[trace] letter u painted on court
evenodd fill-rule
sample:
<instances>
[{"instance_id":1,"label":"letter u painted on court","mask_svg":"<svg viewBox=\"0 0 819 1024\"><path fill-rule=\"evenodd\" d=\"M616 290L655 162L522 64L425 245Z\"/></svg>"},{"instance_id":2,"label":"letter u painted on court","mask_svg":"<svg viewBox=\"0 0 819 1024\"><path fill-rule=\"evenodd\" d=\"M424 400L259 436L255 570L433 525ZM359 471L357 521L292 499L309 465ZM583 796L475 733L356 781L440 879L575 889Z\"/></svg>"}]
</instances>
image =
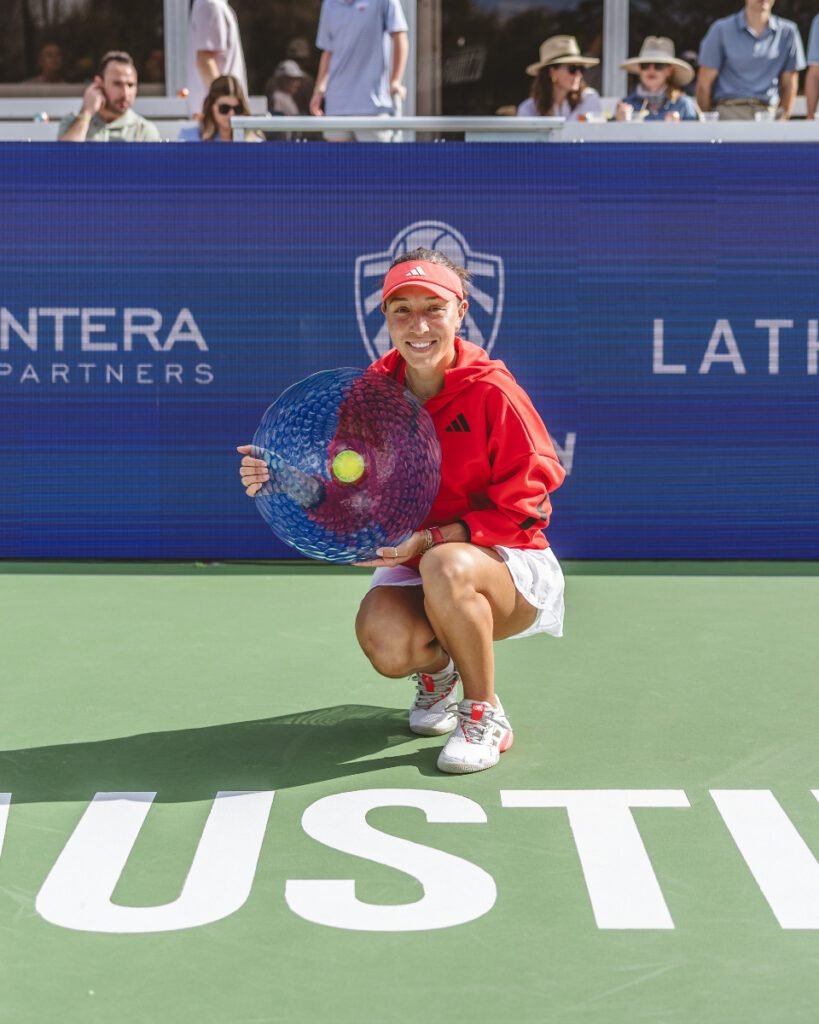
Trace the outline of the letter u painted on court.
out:
<instances>
[{"instance_id":1,"label":"letter u painted on court","mask_svg":"<svg viewBox=\"0 0 819 1024\"><path fill-rule=\"evenodd\" d=\"M180 930L209 924L232 914L245 903L250 892L274 796L272 791L217 793L181 893L175 901L154 907L129 907L113 903L111 897L151 807L156 793L97 793L56 862L37 896L36 910L48 922L73 930L112 933L148 933Z\"/></svg>"}]
</instances>

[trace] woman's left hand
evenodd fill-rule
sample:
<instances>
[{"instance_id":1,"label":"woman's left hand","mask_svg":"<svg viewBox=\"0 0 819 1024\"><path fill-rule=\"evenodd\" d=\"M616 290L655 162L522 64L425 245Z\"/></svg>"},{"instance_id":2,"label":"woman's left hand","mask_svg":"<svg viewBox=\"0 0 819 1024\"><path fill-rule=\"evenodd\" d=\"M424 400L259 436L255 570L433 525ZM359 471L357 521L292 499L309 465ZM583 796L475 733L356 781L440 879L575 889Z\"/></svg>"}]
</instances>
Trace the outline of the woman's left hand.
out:
<instances>
[{"instance_id":1,"label":"woman's left hand","mask_svg":"<svg viewBox=\"0 0 819 1024\"><path fill-rule=\"evenodd\" d=\"M376 554L380 557L370 561L354 563L359 566L378 567L385 566L389 567L400 565L409 560L418 556L424 551L427 539L425 531L416 531L398 546L388 546L377 549Z\"/></svg>"}]
</instances>

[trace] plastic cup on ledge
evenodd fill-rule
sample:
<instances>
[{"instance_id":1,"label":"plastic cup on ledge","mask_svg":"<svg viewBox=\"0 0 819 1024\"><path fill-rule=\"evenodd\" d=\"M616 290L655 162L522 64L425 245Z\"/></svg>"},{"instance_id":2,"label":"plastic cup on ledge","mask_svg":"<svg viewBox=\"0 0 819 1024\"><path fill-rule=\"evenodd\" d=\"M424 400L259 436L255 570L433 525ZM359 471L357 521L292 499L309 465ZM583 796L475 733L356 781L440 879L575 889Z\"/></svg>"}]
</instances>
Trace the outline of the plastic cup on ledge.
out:
<instances>
[{"instance_id":1,"label":"plastic cup on ledge","mask_svg":"<svg viewBox=\"0 0 819 1024\"><path fill-rule=\"evenodd\" d=\"M772 122L775 118L774 112L769 110L760 110L754 112L754 122Z\"/></svg>"}]
</instances>

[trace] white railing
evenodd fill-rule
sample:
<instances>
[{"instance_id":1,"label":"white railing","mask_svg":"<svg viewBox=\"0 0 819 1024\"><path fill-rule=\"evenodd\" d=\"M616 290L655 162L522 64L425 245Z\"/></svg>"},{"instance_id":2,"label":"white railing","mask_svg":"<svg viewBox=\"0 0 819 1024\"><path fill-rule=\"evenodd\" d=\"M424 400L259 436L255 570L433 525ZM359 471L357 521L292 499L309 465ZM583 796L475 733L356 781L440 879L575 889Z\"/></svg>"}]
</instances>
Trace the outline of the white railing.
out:
<instances>
[{"instance_id":1,"label":"white railing","mask_svg":"<svg viewBox=\"0 0 819 1024\"><path fill-rule=\"evenodd\" d=\"M527 118L495 116L491 117L406 117L388 118L366 117L267 117L234 117L234 138L243 139L245 131L253 130L276 134L333 131L382 131L392 129L401 133L401 140L406 141L418 132L437 134L461 133L466 141L530 141L567 143L668 142L684 143L755 142L776 143L819 142L819 121L759 121L626 122L606 121L582 123L556 118L537 117Z\"/></svg>"},{"instance_id":2,"label":"white railing","mask_svg":"<svg viewBox=\"0 0 819 1024\"><path fill-rule=\"evenodd\" d=\"M633 122L610 122L583 124L569 122L551 137L551 141L566 143L621 143L625 142L704 143L796 143L819 142L819 121L800 120L763 122L739 121Z\"/></svg>"},{"instance_id":3,"label":"white railing","mask_svg":"<svg viewBox=\"0 0 819 1024\"><path fill-rule=\"evenodd\" d=\"M402 141L413 141L416 132L438 134L456 133L464 135L467 141L480 141L510 138L514 141L546 141L549 135L565 123L565 119L560 117L537 117L525 118L498 116L459 117L419 116L381 117L361 116L286 117L269 115L265 117L233 117L234 138L242 139L246 130L280 133L315 133L339 131L393 131L402 133Z\"/></svg>"},{"instance_id":4,"label":"white railing","mask_svg":"<svg viewBox=\"0 0 819 1024\"><path fill-rule=\"evenodd\" d=\"M270 135L308 133L314 140L325 131L397 131L396 141L413 141L418 132L433 136L457 135L469 142L638 143L666 142L681 143L796 143L819 142L819 121L798 120L765 122L731 121L669 122L618 122L610 121L589 123L567 122L562 118L472 117L410 117L384 118L362 117L282 117L266 115L234 118L234 135L240 140L248 130L262 131ZM36 113L24 119L4 117L0 100L0 141L54 141L63 111L55 109L49 121L39 121ZM179 107L185 101L175 100L159 109L154 104L158 101L146 99L135 108L155 122L164 141L176 141L182 127L191 123ZM69 109L77 109L74 102Z\"/></svg>"}]
</instances>

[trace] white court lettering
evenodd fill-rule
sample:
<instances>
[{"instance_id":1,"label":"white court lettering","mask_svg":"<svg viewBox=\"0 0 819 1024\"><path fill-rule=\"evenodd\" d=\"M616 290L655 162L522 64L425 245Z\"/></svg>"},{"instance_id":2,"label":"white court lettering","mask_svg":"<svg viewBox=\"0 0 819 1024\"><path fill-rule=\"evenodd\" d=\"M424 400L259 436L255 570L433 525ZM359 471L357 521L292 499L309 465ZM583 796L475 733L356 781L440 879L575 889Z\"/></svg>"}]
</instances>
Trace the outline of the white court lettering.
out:
<instances>
[{"instance_id":1,"label":"white court lettering","mask_svg":"<svg viewBox=\"0 0 819 1024\"><path fill-rule=\"evenodd\" d=\"M494 906L497 893L493 877L472 862L427 846L387 834L367 824L366 813L378 807L409 807L421 809L430 823L487 823L483 808L466 797L438 791L407 789L372 789L333 795L320 799L305 810L301 824L307 834L325 846L397 869L417 879L425 891L421 900L401 905L378 905L366 903L356 897L355 880L289 880L284 893L288 905L295 914L316 924L357 931L402 932L441 929L463 924L483 916Z\"/></svg>"},{"instance_id":2,"label":"white court lettering","mask_svg":"<svg viewBox=\"0 0 819 1024\"><path fill-rule=\"evenodd\" d=\"M819 864L787 815L770 790L712 790L711 795L723 820L770 908L783 929L819 929ZM814 797L819 801L819 790L812 790Z\"/></svg>"},{"instance_id":3,"label":"white court lettering","mask_svg":"<svg viewBox=\"0 0 819 1024\"><path fill-rule=\"evenodd\" d=\"M111 897L156 795L152 793L97 793L53 866L36 899L36 911L48 922L72 930L121 934L175 931L209 924L229 916L243 906L250 893L273 800L273 791L217 793L179 897L174 902L152 907L128 907L113 903Z\"/></svg>"},{"instance_id":4,"label":"white court lettering","mask_svg":"<svg viewBox=\"0 0 819 1024\"><path fill-rule=\"evenodd\" d=\"M112 903L112 895L154 800L154 793L98 793L65 845L36 898L36 909L44 919L61 927L88 932L131 933L180 930L209 924L240 910L250 893L275 793L267 791L255 793L218 792L178 899L152 907L127 907ZM393 836L368 824L366 814L383 806L421 809L432 826L438 823L487 824L486 814L476 802L458 794L416 789L368 789L323 797L305 809L301 824L307 835L325 847L402 872L420 883L423 898L407 903L370 904L357 897L355 877L335 878L331 860L327 877L286 881L284 900L293 913L314 924L346 930L392 932L433 930L465 924L491 911L498 895L494 878L479 865L430 846ZM500 793L502 808L565 809L582 869L594 918L599 929L668 930L675 926L632 812L636 809L689 808L684 790L652 790L507 790ZM741 862L728 844L712 853L727 866L744 862L782 929L819 930L819 863L770 790L712 790L712 798L740 854ZM12 794L0 794L0 854L7 831ZM549 863L533 864L532 885L549 884Z\"/></svg>"},{"instance_id":5,"label":"white court lettering","mask_svg":"<svg viewBox=\"0 0 819 1024\"><path fill-rule=\"evenodd\" d=\"M500 792L503 807L536 808L566 808L596 922L600 929L673 929L674 925L638 829L631 813L632 808L668 808L689 807L688 799L682 790L613 790L529 791L510 790Z\"/></svg>"}]
</instances>

